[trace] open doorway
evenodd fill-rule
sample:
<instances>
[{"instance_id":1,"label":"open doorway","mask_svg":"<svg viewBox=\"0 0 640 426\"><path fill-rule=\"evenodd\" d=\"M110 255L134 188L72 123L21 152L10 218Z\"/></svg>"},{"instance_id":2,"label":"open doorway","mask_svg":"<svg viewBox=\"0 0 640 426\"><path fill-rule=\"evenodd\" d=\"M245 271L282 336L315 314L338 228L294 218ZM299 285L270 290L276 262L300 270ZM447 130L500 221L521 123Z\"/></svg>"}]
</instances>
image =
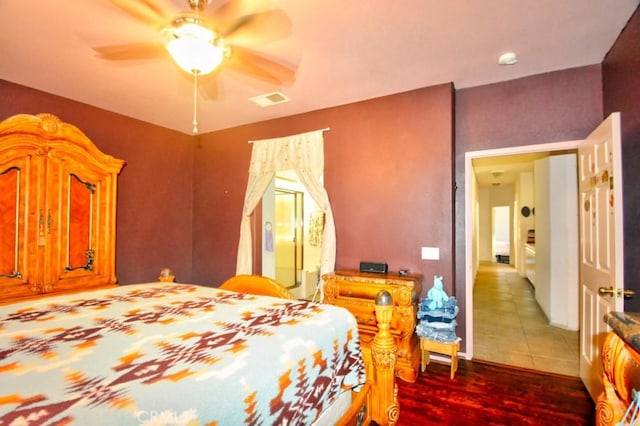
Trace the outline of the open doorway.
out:
<instances>
[{"instance_id":1,"label":"open doorway","mask_svg":"<svg viewBox=\"0 0 640 426\"><path fill-rule=\"evenodd\" d=\"M275 214L273 232L275 259L275 280L290 289L301 285L303 266L304 241L303 237L304 229L304 195L303 191L282 188L277 186L275 190Z\"/></svg>"},{"instance_id":2,"label":"open doorway","mask_svg":"<svg viewBox=\"0 0 640 426\"><path fill-rule=\"evenodd\" d=\"M492 245L492 258L498 263L510 264L511 237L510 214L511 206L496 206L492 208L492 237L491 241Z\"/></svg>"},{"instance_id":3,"label":"open doorway","mask_svg":"<svg viewBox=\"0 0 640 426\"><path fill-rule=\"evenodd\" d=\"M262 275L272 278L284 285L295 298L310 300L314 297L320 274L323 221L324 215L293 170L277 172L262 198L262 230L264 243L262 250Z\"/></svg>"},{"instance_id":4,"label":"open doorway","mask_svg":"<svg viewBox=\"0 0 640 426\"><path fill-rule=\"evenodd\" d=\"M542 356L565 349L574 365L572 375L577 375L578 355L578 331L558 330L558 335L563 335L569 349L550 347L545 335L549 333L545 330L554 330L535 301L535 289L528 280L524 271L524 243L535 219L535 206L531 199L517 195L509 202L510 212L506 213L496 205L489 207L491 220L483 221L478 211L483 201L491 198L488 190L481 189L479 174L474 167L474 160L493 160L508 161L513 157L515 162L527 158L531 161L541 157L574 151L579 141L568 142L467 153L465 170L466 182L466 210L465 215L466 243L466 317L467 357L547 371L554 371L543 368L536 368L535 364L523 365L520 359L509 360L505 353L505 343L513 343L521 353L514 358L533 356L524 354L527 344L536 348L546 347L545 353L532 354ZM484 313L500 319L493 327L492 341L480 343L476 338L480 338L480 329L483 333L487 330L477 327L483 320L480 316L477 304L490 308ZM521 337L514 334L525 320L517 316L516 310L524 311L526 316L537 314L540 327L528 330L530 335ZM493 293L477 299L473 288L483 281L491 280ZM486 345L503 352L504 358L487 359ZM491 256L486 255L487 249L481 246L487 241L479 236L479 232L490 232L489 244ZM497 291L498 285L507 286L513 294ZM499 228L499 219L506 217L507 229ZM557 367L560 363L549 357L550 368ZM503 187L509 184L501 174ZM525 307L524 302L533 303L529 308ZM477 324L475 316L479 316Z\"/></svg>"}]
</instances>

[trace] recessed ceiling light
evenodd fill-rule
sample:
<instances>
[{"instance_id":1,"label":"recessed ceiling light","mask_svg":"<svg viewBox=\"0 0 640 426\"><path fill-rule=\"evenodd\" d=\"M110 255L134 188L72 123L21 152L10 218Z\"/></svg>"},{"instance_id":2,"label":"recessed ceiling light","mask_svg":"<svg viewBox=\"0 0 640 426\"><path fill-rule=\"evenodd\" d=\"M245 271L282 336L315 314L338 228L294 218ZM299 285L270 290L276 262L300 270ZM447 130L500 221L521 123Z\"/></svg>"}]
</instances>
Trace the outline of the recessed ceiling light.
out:
<instances>
[{"instance_id":1,"label":"recessed ceiling light","mask_svg":"<svg viewBox=\"0 0 640 426\"><path fill-rule=\"evenodd\" d=\"M518 61L516 54L513 52L509 52L502 54L498 59L498 64L501 65L513 65L517 63Z\"/></svg>"}]
</instances>

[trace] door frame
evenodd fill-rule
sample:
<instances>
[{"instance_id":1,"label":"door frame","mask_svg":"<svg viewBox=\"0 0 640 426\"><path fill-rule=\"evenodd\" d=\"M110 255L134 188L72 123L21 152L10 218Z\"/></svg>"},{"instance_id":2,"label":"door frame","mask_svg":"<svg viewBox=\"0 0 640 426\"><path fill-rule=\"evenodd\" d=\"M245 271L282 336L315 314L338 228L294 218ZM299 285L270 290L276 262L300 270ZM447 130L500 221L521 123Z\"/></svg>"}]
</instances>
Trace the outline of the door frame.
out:
<instances>
[{"instance_id":1,"label":"door frame","mask_svg":"<svg viewBox=\"0 0 640 426\"><path fill-rule=\"evenodd\" d=\"M473 260L473 243L475 230L473 229L475 200L473 198L475 178L475 173L472 161L477 158L495 157L530 153L560 151L565 150L576 150L584 140L565 141L494 149L465 152L465 159L465 325L465 331L466 341L464 357L469 360L473 359L473 289L475 278Z\"/></svg>"}]
</instances>

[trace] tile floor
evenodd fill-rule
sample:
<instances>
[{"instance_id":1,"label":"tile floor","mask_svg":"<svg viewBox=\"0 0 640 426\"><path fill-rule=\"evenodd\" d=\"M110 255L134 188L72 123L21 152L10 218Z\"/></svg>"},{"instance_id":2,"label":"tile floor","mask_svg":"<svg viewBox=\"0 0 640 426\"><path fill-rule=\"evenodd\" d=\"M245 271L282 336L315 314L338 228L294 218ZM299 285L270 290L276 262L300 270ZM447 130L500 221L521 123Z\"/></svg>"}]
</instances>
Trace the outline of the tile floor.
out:
<instances>
[{"instance_id":1,"label":"tile floor","mask_svg":"<svg viewBox=\"0 0 640 426\"><path fill-rule=\"evenodd\" d=\"M579 335L577 331L570 331L549 325L545 315L535 300L533 289L527 279L521 277L512 266L498 263L482 262L479 268L474 288L473 302L474 328L474 359L483 360L572 376L579 376Z\"/></svg>"}]
</instances>

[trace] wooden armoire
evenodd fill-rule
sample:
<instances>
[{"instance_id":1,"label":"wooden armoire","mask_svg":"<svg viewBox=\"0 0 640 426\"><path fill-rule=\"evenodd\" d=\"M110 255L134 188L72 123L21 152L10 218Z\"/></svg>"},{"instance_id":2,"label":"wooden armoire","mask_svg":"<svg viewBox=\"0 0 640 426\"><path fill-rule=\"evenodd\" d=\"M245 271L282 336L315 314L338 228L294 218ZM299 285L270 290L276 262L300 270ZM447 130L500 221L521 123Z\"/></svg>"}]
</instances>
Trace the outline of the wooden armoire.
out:
<instances>
[{"instance_id":1,"label":"wooden armoire","mask_svg":"<svg viewBox=\"0 0 640 426\"><path fill-rule=\"evenodd\" d=\"M10 117L0 123L0 303L39 295L113 285L118 281L115 272L115 238L117 177L125 162L103 153L75 126L63 122L53 114L35 115L20 114Z\"/></svg>"}]
</instances>

